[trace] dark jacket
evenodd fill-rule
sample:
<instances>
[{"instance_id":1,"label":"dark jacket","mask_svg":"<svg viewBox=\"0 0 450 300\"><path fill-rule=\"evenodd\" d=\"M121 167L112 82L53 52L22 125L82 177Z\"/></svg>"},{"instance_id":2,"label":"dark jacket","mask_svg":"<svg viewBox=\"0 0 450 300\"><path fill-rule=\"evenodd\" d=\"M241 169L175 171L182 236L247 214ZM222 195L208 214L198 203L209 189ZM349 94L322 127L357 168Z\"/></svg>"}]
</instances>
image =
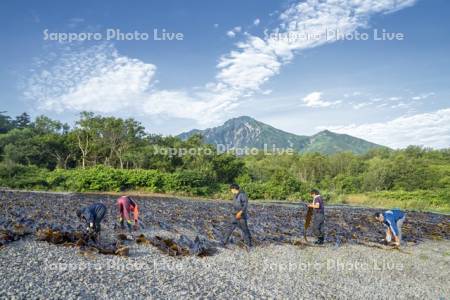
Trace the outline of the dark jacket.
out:
<instances>
[{"instance_id":1,"label":"dark jacket","mask_svg":"<svg viewBox=\"0 0 450 300\"><path fill-rule=\"evenodd\" d=\"M314 213L317 214L324 214L324 205L322 197L319 195L318 195L314 197L313 203L316 204L318 203L319 204L319 208L318 209L314 209Z\"/></svg>"},{"instance_id":2,"label":"dark jacket","mask_svg":"<svg viewBox=\"0 0 450 300\"><path fill-rule=\"evenodd\" d=\"M247 218L248 214L247 213L248 203L248 199L247 194L241 191L233 197L233 204L234 214L236 214L240 211L242 210L242 216L243 218Z\"/></svg>"},{"instance_id":3,"label":"dark jacket","mask_svg":"<svg viewBox=\"0 0 450 300\"><path fill-rule=\"evenodd\" d=\"M105 205L101 203L96 203L82 209L81 213L81 217L85 219L88 224L90 223L99 224L105 216L106 214L107 209Z\"/></svg>"}]
</instances>

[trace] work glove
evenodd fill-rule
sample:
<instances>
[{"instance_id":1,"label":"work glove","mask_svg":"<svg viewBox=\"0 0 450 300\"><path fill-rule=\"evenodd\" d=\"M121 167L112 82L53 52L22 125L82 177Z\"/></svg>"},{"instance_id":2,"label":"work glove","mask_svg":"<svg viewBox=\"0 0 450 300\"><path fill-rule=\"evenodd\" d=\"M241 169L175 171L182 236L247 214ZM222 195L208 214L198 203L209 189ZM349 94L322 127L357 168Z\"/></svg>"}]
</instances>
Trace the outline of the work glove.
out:
<instances>
[{"instance_id":1,"label":"work glove","mask_svg":"<svg viewBox=\"0 0 450 300\"><path fill-rule=\"evenodd\" d=\"M392 240L392 236L390 235L386 235L385 239L386 241L386 242L390 243Z\"/></svg>"},{"instance_id":2,"label":"work glove","mask_svg":"<svg viewBox=\"0 0 450 300\"><path fill-rule=\"evenodd\" d=\"M240 212L236 213L236 219L239 220L241 219L242 215L242 211L238 211Z\"/></svg>"},{"instance_id":3,"label":"work glove","mask_svg":"<svg viewBox=\"0 0 450 300\"><path fill-rule=\"evenodd\" d=\"M87 231L90 235L91 234L94 232L94 225L93 223L89 223L88 228L87 226Z\"/></svg>"},{"instance_id":4,"label":"work glove","mask_svg":"<svg viewBox=\"0 0 450 300\"><path fill-rule=\"evenodd\" d=\"M120 218L119 216L118 221L120 225L120 227L122 230L125 229L124 222L123 218L121 216Z\"/></svg>"},{"instance_id":5,"label":"work glove","mask_svg":"<svg viewBox=\"0 0 450 300\"><path fill-rule=\"evenodd\" d=\"M93 223L89 223L88 227L87 228L88 232L89 232L93 231L94 227L94 224Z\"/></svg>"}]
</instances>

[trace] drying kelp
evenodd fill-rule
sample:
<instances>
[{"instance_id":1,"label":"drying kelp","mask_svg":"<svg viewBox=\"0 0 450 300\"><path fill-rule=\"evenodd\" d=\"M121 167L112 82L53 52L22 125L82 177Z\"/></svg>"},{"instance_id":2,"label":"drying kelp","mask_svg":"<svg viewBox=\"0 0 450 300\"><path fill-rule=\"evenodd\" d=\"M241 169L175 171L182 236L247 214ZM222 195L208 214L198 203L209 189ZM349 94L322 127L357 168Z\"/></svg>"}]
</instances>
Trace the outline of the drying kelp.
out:
<instances>
[{"instance_id":1,"label":"drying kelp","mask_svg":"<svg viewBox=\"0 0 450 300\"><path fill-rule=\"evenodd\" d=\"M307 207L307 210L305 218L304 227L304 238L306 242L307 240L307 230L310 226L313 214L313 208L309 207Z\"/></svg>"},{"instance_id":2,"label":"drying kelp","mask_svg":"<svg viewBox=\"0 0 450 300\"><path fill-rule=\"evenodd\" d=\"M38 230L36 234L37 239L41 241L45 241L53 244L60 245L79 247L83 251L89 251L98 253L103 254L110 255L129 256L129 248L121 244L119 241L111 243L102 243L95 237L91 234L78 231L74 231L70 232L66 231L53 230L49 228Z\"/></svg>"},{"instance_id":3,"label":"drying kelp","mask_svg":"<svg viewBox=\"0 0 450 300\"><path fill-rule=\"evenodd\" d=\"M189 255L189 250L177 244L174 239L168 238L164 238L159 236L156 236L148 238L149 243L159 249L164 253L168 254L170 256L185 256Z\"/></svg>"},{"instance_id":4,"label":"drying kelp","mask_svg":"<svg viewBox=\"0 0 450 300\"><path fill-rule=\"evenodd\" d=\"M2 229L1 231L0 229L0 248L7 244L11 242L16 241L28 234L24 232L11 231L11 230Z\"/></svg>"},{"instance_id":5,"label":"drying kelp","mask_svg":"<svg viewBox=\"0 0 450 300\"><path fill-rule=\"evenodd\" d=\"M139 244L149 244L154 246L164 253L174 257L179 256L195 255L201 257L214 255L217 250L207 239L197 236L194 241L193 241L186 236L182 235L177 239L165 237L157 236L147 238L142 234L135 240Z\"/></svg>"},{"instance_id":6,"label":"drying kelp","mask_svg":"<svg viewBox=\"0 0 450 300\"><path fill-rule=\"evenodd\" d=\"M208 254L222 242L224 234L233 217L231 203L226 201L205 201L183 200L175 198L151 197L135 197L140 206L140 218L146 225L146 229L160 230L169 233L155 236L146 232L148 242L169 255L178 256ZM34 233L42 229L72 233L83 230L75 214L77 208L97 202L102 202L108 207L108 213L102 224L103 231L110 232L109 249L116 249L117 233L113 230L116 223L116 196L106 195L46 193L0 191L0 229L12 230L14 224L23 225ZM303 238L304 234L310 235L310 228L305 232L304 223L307 211L303 204L294 205L262 204L258 205L251 203L249 207L249 227L256 245L281 244L292 244ZM330 207L325 204L325 222L326 242L338 246L345 243L378 243L384 236L384 227L372 218L375 209L343 207ZM450 239L450 216L431 213L409 212L403 226L403 239L410 243L417 243L426 239ZM229 242L238 245L242 239L240 231L235 231ZM61 238L57 234L55 241L61 242ZM133 243L125 239L120 242ZM178 238L165 238L165 236L176 237ZM199 237L190 239L186 236Z\"/></svg>"},{"instance_id":7,"label":"drying kelp","mask_svg":"<svg viewBox=\"0 0 450 300\"><path fill-rule=\"evenodd\" d=\"M0 229L0 248L9 243L20 239L31 233L31 230L24 225L22 224L15 223L13 224L9 224L9 226L2 226Z\"/></svg>"}]
</instances>

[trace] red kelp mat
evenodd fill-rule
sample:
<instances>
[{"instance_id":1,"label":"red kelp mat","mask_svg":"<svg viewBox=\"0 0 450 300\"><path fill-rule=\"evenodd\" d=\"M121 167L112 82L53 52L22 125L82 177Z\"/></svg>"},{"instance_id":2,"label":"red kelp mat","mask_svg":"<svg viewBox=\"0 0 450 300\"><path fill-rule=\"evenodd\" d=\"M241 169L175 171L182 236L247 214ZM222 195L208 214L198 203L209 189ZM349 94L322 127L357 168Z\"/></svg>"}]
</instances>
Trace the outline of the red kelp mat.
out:
<instances>
[{"instance_id":1,"label":"red kelp mat","mask_svg":"<svg viewBox=\"0 0 450 300\"><path fill-rule=\"evenodd\" d=\"M160 235L152 236L146 232L142 241L151 245L172 256L199 255L212 255L221 243L232 217L231 202L221 201L200 201L160 197L135 197L140 207L140 216L147 229L163 230L178 238L168 238ZM76 220L76 209L96 202L102 202L108 207L108 213L101 227L106 231L114 232L117 216L116 197L111 195L47 193L0 191L0 229L10 233L15 225L22 225L35 235L43 229L59 232L64 236L64 243L76 243L80 240L72 237L77 232L82 232L84 226ZM249 227L256 245L279 243L293 244L304 236L304 222L307 209L302 205L255 204L251 203L249 207ZM343 207L325 207L326 242L338 245L345 243L377 243L384 235L384 227L373 219L374 209ZM426 239L450 239L450 216L441 214L414 212L408 212L403 227L403 240L416 243ZM230 240L231 244L239 244L242 240L241 233L237 229ZM183 234L187 232L196 238L192 240ZM16 235L6 239L13 240L21 237ZM117 239L111 242L110 248L117 243ZM57 234L56 242L62 241ZM307 235L312 235L309 228Z\"/></svg>"}]
</instances>

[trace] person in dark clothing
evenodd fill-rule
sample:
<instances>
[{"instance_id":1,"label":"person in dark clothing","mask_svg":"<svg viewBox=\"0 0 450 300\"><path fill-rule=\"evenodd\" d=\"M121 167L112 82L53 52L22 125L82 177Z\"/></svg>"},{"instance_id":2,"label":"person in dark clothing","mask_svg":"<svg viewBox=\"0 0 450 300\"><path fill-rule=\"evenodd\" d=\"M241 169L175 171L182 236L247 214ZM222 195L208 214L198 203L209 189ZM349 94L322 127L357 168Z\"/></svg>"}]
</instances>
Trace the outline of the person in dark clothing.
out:
<instances>
[{"instance_id":1,"label":"person in dark clothing","mask_svg":"<svg viewBox=\"0 0 450 300\"><path fill-rule=\"evenodd\" d=\"M231 235L237 226L241 230L244 236L245 241L248 247L252 247L252 240L250 232L248 228L247 219L248 221L248 214L247 210L248 206L248 199L247 195L243 192L237 184L230 185L230 189L234 196L233 199L233 214L230 226L223 242L224 247L227 244Z\"/></svg>"},{"instance_id":2,"label":"person in dark clothing","mask_svg":"<svg viewBox=\"0 0 450 300\"><path fill-rule=\"evenodd\" d=\"M77 216L82 220L87 223L88 227L87 228L89 232L93 232L98 235L100 233L101 229L101 222L104 218L106 214L107 210L106 206L104 204L100 203L96 203L84 208L77 210Z\"/></svg>"},{"instance_id":3,"label":"person in dark clothing","mask_svg":"<svg viewBox=\"0 0 450 300\"><path fill-rule=\"evenodd\" d=\"M324 211L324 207L323 200L321 196L319 191L315 189L311 189L310 195L314 198L312 203L307 206L314 209L313 220L313 232L316 237L317 237L317 241L314 243L320 245L324 243L324 218L325 220Z\"/></svg>"}]
</instances>

